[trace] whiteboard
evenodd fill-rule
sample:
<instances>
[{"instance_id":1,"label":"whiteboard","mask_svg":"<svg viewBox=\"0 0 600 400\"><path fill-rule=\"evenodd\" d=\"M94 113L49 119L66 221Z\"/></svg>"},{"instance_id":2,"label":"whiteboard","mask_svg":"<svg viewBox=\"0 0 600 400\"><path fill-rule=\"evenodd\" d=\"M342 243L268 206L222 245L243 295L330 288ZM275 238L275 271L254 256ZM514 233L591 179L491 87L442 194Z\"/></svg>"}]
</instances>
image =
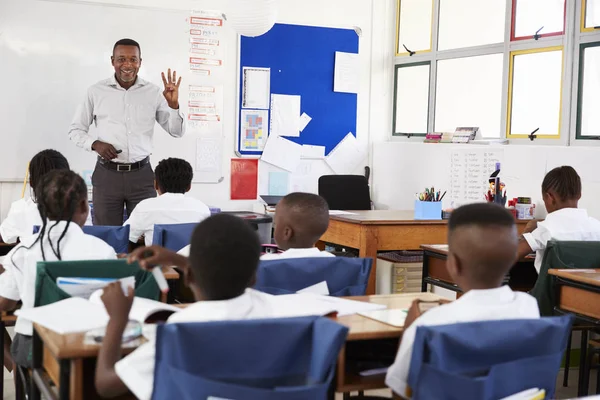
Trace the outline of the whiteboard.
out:
<instances>
[{"instance_id":1,"label":"whiteboard","mask_svg":"<svg viewBox=\"0 0 600 400\"><path fill-rule=\"evenodd\" d=\"M182 111L187 112L183 99L187 99L187 71L188 40L186 18L190 15L185 11L137 9L90 4L55 2L35 0L0 0L0 75L3 81L0 99L0 159L2 163L0 181L23 179L27 163L36 152L51 147L64 154L75 171L81 172L94 169L96 154L77 147L68 137L69 126L78 105L83 101L88 87L111 76L114 71L110 63L113 44L121 38L131 38L141 43L142 63L139 76L162 87L160 73L170 67L184 78L179 92ZM153 164L164 158L177 157L187 159L194 167L195 163L197 137L188 133L181 139L172 138L157 124L155 128Z\"/></svg>"}]
</instances>

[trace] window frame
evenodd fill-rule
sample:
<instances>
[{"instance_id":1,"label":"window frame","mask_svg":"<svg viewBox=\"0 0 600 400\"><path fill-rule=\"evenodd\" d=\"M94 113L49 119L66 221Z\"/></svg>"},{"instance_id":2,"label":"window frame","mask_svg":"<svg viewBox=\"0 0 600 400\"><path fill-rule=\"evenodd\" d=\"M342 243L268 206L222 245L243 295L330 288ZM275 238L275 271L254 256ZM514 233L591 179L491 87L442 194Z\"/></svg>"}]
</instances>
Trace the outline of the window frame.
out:
<instances>
[{"instance_id":1,"label":"window frame","mask_svg":"<svg viewBox=\"0 0 600 400\"><path fill-rule=\"evenodd\" d=\"M405 51L401 52L399 51L400 41L399 35L400 33L400 18L401 4L402 0L396 0L396 6L395 41L395 50L394 52L396 57L403 56L410 56L410 53ZM433 32L434 34L433 25L433 21L435 17L435 6L436 0L431 0L432 13L432 17L430 37L429 49L416 50L414 54L421 54L431 52L433 48ZM422 1L428 1L424 0Z\"/></svg>"},{"instance_id":2,"label":"window frame","mask_svg":"<svg viewBox=\"0 0 600 400\"><path fill-rule=\"evenodd\" d=\"M513 42L523 40L534 40L535 35L521 36L515 36L516 32L516 26L517 4L518 0L512 0L511 26L510 42ZM539 38L562 36L564 35L566 30L567 4L570 0L565 0L563 12L563 26L562 31L557 31L548 33L538 34Z\"/></svg>"},{"instance_id":3,"label":"window frame","mask_svg":"<svg viewBox=\"0 0 600 400\"><path fill-rule=\"evenodd\" d=\"M404 136L409 137L415 136L416 137L425 137L428 133L410 133L396 132L397 104L398 99L397 98L398 73L399 69L404 68L408 68L422 66L426 65L429 66L429 81L431 81L432 67L430 61L421 61L421 62L406 64L398 64L394 66L394 81L393 104L392 133L392 137L400 137ZM431 96L431 89L429 86L428 91L428 102L427 115L429 115L431 108L430 98ZM429 120L427 120L427 129L429 132Z\"/></svg>"}]
</instances>

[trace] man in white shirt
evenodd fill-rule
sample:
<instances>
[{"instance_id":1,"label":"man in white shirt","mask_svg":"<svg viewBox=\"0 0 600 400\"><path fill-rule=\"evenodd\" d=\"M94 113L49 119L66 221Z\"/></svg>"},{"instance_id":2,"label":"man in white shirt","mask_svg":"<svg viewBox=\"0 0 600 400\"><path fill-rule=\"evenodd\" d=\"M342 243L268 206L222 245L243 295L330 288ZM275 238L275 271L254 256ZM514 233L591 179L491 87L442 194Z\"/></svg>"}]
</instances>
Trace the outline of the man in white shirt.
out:
<instances>
[{"instance_id":1,"label":"man in white shirt","mask_svg":"<svg viewBox=\"0 0 600 400\"><path fill-rule=\"evenodd\" d=\"M540 316L537 301L530 295L513 291L507 286L501 286L503 279L515 262L518 239L514 217L502 207L488 203L477 203L458 208L451 215L448 225L448 235L449 251L447 263L447 269L453 279L466 293L456 301L422 312L422 304L418 301L413 302L405 323L405 328L395 362L388 370L385 383L401 398L411 398L411 393L407 383L413 347L417 326L443 325L456 323L508 319L534 319Z\"/></svg>"},{"instance_id":2,"label":"man in white shirt","mask_svg":"<svg viewBox=\"0 0 600 400\"><path fill-rule=\"evenodd\" d=\"M172 136L178 138L184 135L184 116L179 110L178 95L181 78L177 79L176 73L169 69L166 77L162 74L164 92L157 86L137 76L142 61L140 45L132 39L121 39L114 45L111 61L116 73L111 78L101 81L89 88L85 101L78 109L69 130L69 137L76 145L89 151L95 151L99 157L92 177L94 208L94 224L99 225L109 225L118 226L123 223L123 208L125 204L129 216L140 200L157 196L153 186L153 173L149 161L149 156L152 152L152 143L155 121ZM90 125L94 125L97 136L89 133Z\"/></svg>"},{"instance_id":3,"label":"man in white shirt","mask_svg":"<svg viewBox=\"0 0 600 400\"><path fill-rule=\"evenodd\" d=\"M278 254L264 254L260 260L269 260L287 258L331 257L335 256L328 252L322 252L315 247L316 243L327 230L329 223L329 209L326 201L320 196L314 194L297 192L289 194L282 199L277 205L274 221L274 235L277 246L285 252Z\"/></svg>"},{"instance_id":4,"label":"man in white shirt","mask_svg":"<svg viewBox=\"0 0 600 400\"><path fill-rule=\"evenodd\" d=\"M552 170L546 175L542 184L542 195L545 206L549 214L543 222L532 221L526 228L519 242L518 256L521 258L532 252L536 252L535 267L539 274L541 267L547 242L551 240L572 241L600 241L600 221L594 218L589 217L586 210L578 208L578 202L581 197L581 180L576 171L571 166L562 166Z\"/></svg>"},{"instance_id":5,"label":"man in white shirt","mask_svg":"<svg viewBox=\"0 0 600 400\"><path fill-rule=\"evenodd\" d=\"M211 215L209 207L196 198L184 196L190 190L193 176L193 169L187 161L175 158L169 158L159 162L155 170L154 188L158 192L158 197L144 200L138 204L124 225L130 225L130 241L136 243L142 235L146 238L144 243L148 246L152 244L155 224L169 224L192 223L200 222Z\"/></svg>"}]
</instances>

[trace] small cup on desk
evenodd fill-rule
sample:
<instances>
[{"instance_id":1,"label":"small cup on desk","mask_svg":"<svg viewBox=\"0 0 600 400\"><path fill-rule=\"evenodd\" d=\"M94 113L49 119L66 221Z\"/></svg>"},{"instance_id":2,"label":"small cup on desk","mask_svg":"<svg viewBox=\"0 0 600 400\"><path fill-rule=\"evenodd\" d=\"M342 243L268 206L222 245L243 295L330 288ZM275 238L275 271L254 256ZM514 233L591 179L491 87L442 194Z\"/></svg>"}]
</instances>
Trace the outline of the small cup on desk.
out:
<instances>
[{"instance_id":1,"label":"small cup on desk","mask_svg":"<svg viewBox=\"0 0 600 400\"><path fill-rule=\"evenodd\" d=\"M414 220L442 220L442 202L437 202L423 201L415 200L415 207Z\"/></svg>"}]
</instances>

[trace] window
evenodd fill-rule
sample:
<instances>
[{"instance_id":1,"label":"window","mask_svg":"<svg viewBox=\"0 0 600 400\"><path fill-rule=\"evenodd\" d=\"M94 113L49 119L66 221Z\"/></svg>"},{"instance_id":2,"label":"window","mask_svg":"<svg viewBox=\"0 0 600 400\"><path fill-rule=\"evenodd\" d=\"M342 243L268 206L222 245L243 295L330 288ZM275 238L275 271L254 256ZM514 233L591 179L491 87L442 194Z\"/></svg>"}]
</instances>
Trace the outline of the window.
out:
<instances>
[{"instance_id":1,"label":"window","mask_svg":"<svg viewBox=\"0 0 600 400\"><path fill-rule=\"evenodd\" d=\"M577 138L600 138L600 77L599 73L600 69L600 42L595 42L581 45L580 51L579 74L578 108L577 123Z\"/></svg>"},{"instance_id":2,"label":"window","mask_svg":"<svg viewBox=\"0 0 600 400\"><path fill-rule=\"evenodd\" d=\"M535 38L537 33L537 38L564 34L565 14L565 0L513 0L513 12L511 38L513 40L519 40Z\"/></svg>"},{"instance_id":3,"label":"window","mask_svg":"<svg viewBox=\"0 0 600 400\"><path fill-rule=\"evenodd\" d=\"M396 39L396 55L404 54L408 56L408 52L404 46L411 51L418 52L431 50L431 35L433 8L433 1L425 0L398 0L397 32Z\"/></svg>"},{"instance_id":4,"label":"window","mask_svg":"<svg viewBox=\"0 0 600 400\"><path fill-rule=\"evenodd\" d=\"M581 32L588 32L593 31L600 26L600 0L582 0L581 23Z\"/></svg>"},{"instance_id":5,"label":"window","mask_svg":"<svg viewBox=\"0 0 600 400\"><path fill-rule=\"evenodd\" d=\"M397 66L395 76L395 98L396 102L394 110L394 134L419 134L423 135L427 133L429 102L430 62L426 62L401 66Z\"/></svg>"}]
</instances>

